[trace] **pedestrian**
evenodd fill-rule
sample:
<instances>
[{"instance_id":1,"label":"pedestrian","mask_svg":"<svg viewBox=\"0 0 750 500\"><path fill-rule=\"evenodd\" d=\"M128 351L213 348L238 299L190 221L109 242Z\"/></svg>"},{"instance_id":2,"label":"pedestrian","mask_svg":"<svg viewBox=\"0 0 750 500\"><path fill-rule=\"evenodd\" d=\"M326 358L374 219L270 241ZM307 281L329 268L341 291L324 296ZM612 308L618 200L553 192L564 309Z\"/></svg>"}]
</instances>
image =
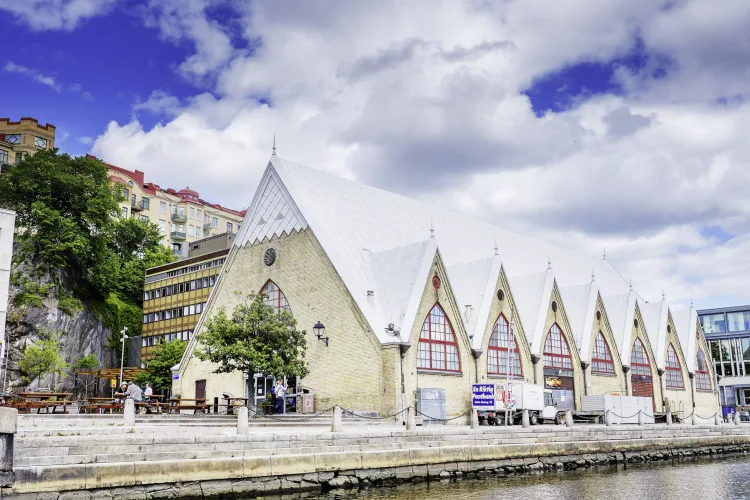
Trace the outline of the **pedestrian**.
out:
<instances>
[{"instance_id":1,"label":"pedestrian","mask_svg":"<svg viewBox=\"0 0 750 500\"><path fill-rule=\"evenodd\" d=\"M151 387L149 383L146 383L145 389L143 393L143 395L146 401L150 401L151 397L153 393L153 389Z\"/></svg>"},{"instance_id":2,"label":"pedestrian","mask_svg":"<svg viewBox=\"0 0 750 500\"><path fill-rule=\"evenodd\" d=\"M127 385L124 381L120 384L120 387L119 392L117 392L113 395L121 397L117 400L117 402L122 403L124 403L126 397L127 387L128 389Z\"/></svg>"},{"instance_id":3,"label":"pedestrian","mask_svg":"<svg viewBox=\"0 0 750 500\"><path fill-rule=\"evenodd\" d=\"M122 402L124 402L124 399L132 399L137 402L140 402L142 399L142 391L140 387L133 383L132 379L126 384L123 382L121 385L121 391L115 394L115 396L119 396L123 398Z\"/></svg>"},{"instance_id":4,"label":"pedestrian","mask_svg":"<svg viewBox=\"0 0 750 500\"><path fill-rule=\"evenodd\" d=\"M281 379L277 379L275 388L274 393L276 397L275 406L275 410L276 414L284 414L284 397L286 393L287 387Z\"/></svg>"}]
</instances>

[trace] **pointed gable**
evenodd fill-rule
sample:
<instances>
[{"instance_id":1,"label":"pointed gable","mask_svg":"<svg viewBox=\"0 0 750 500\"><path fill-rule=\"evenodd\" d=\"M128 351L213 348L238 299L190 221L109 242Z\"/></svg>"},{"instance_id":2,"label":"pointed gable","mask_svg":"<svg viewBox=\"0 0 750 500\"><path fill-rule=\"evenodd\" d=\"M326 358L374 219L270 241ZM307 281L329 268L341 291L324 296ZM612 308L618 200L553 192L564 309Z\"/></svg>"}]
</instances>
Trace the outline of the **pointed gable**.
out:
<instances>
[{"instance_id":1,"label":"pointed gable","mask_svg":"<svg viewBox=\"0 0 750 500\"><path fill-rule=\"evenodd\" d=\"M672 318L676 331L676 335L682 348L682 352L685 358L685 367L689 373L695 373L697 349L698 321L697 311L692 307L690 309L684 310L671 311Z\"/></svg>"},{"instance_id":2,"label":"pointed gable","mask_svg":"<svg viewBox=\"0 0 750 500\"><path fill-rule=\"evenodd\" d=\"M591 333L595 315L598 296L598 288L594 282L574 287L570 287L560 288L560 293L571 329L582 361L586 362L590 361L591 345L592 336Z\"/></svg>"},{"instance_id":3,"label":"pointed gable","mask_svg":"<svg viewBox=\"0 0 750 500\"><path fill-rule=\"evenodd\" d=\"M655 347L655 359L657 368L664 369L668 341L667 337L668 315L668 307L665 300L653 303L646 303L639 300L638 305L644 324L644 330L650 341L652 347Z\"/></svg>"},{"instance_id":4,"label":"pointed gable","mask_svg":"<svg viewBox=\"0 0 750 500\"><path fill-rule=\"evenodd\" d=\"M467 333L472 338L472 349L481 349L484 331L490 311L495 289L502 266L498 255L489 258L463 264L455 265L447 268L447 272L454 290L458 306L464 308L464 321ZM468 320L466 316L466 306L470 306Z\"/></svg>"},{"instance_id":5,"label":"pointed gable","mask_svg":"<svg viewBox=\"0 0 750 500\"><path fill-rule=\"evenodd\" d=\"M636 295L631 289L628 293L611 296L602 297L605 311L617 345L621 360L625 363L629 363L632 344L631 333L635 315Z\"/></svg>"},{"instance_id":6,"label":"pointed gable","mask_svg":"<svg viewBox=\"0 0 750 500\"><path fill-rule=\"evenodd\" d=\"M527 341L531 344L531 353L541 353L542 341L546 333L544 329L547 312L551 299L554 285L554 278L551 268L545 272L521 276L509 277L509 283Z\"/></svg>"}]
</instances>

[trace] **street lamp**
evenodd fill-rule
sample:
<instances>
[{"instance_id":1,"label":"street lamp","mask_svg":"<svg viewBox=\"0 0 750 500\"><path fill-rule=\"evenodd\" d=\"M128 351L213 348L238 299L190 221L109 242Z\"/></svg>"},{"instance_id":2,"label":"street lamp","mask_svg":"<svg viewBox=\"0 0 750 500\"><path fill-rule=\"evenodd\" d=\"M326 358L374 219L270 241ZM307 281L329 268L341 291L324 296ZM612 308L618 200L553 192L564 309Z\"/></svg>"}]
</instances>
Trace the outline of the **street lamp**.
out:
<instances>
[{"instance_id":1,"label":"street lamp","mask_svg":"<svg viewBox=\"0 0 750 500\"><path fill-rule=\"evenodd\" d=\"M121 339L122 345L121 354L121 358L120 381L121 386L123 382L124 360L124 352L125 342L128 338L127 333L128 329L126 325L121 332Z\"/></svg>"},{"instance_id":2,"label":"street lamp","mask_svg":"<svg viewBox=\"0 0 750 500\"><path fill-rule=\"evenodd\" d=\"M325 326L319 321L314 325L313 329L314 333L318 339L319 340L324 341L326 346L328 346L329 338L327 337L323 337L323 336L325 332Z\"/></svg>"}]
</instances>

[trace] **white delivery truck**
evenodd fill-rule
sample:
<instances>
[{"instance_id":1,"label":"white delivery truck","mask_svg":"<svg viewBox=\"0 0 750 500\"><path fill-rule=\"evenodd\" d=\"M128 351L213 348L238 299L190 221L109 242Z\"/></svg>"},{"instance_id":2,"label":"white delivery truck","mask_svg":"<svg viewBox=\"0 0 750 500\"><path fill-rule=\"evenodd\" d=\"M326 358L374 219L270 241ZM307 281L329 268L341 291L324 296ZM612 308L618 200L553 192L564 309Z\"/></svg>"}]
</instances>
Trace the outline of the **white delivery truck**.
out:
<instances>
[{"instance_id":1,"label":"white delivery truck","mask_svg":"<svg viewBox=\"0 0 750 500\"><path fill-rule=\"evenodd\" d=\"M510 423L520 423L522 418L523 410L528 410L530 424L534 425L548 421L562 422L564 417L564 410L559 411L553 404L551 391L545 390L542 386L521 382L504 385L491 383L483 384L472 384L472 407L477 410L480 422L486 421L490 425L496 425L500 422L504 423L506 416Z\"/></svg>"}]
</instances>

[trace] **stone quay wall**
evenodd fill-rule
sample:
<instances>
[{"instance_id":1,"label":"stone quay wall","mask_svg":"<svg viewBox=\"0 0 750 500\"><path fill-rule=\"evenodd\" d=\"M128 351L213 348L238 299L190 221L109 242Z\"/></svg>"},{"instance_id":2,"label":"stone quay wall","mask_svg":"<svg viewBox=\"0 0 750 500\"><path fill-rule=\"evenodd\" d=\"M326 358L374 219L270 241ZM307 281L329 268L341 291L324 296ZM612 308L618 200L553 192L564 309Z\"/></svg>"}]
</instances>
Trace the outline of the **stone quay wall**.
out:
<instances>
[{"instance_id":1,"label":"stone quay wall","mask_svg":"<svg viewBox=\"0 0 750 500\"><path fill-rule=\"evenodd\" d=\"M686 457L749 452L750 448L750 427L726 426L717 434L716 427L673 426L645 434L639 428L622 426L574 432L551 429L545 432L549 438L535 438L538 442L522 442L507 444L477 444L405 446L404 436L419 434L423 442L444 438L447 433L434 431L398 432L363 433L337 434L337 438L352 442L359 440L370 444L354 451L316 451L274 455L271 447L266 454L255 456L230 456L223 458L96 463L19 467L14 469L15 479L12 488L3 488L1 496L18 500L197 498L276 495L283 492L324 491L339 488L355 488L402 482L575 468L590 466L656 460L672 460ZM494 432L471 431L466 430L454 435L466 438L456 442L467 443L490 442L502 434ZM370 449L379 438L383 441L381 449ZM300 433L286 439L306 439ZM526 433L527 439L537 433Z\"/></svg>"}]
</instances>

